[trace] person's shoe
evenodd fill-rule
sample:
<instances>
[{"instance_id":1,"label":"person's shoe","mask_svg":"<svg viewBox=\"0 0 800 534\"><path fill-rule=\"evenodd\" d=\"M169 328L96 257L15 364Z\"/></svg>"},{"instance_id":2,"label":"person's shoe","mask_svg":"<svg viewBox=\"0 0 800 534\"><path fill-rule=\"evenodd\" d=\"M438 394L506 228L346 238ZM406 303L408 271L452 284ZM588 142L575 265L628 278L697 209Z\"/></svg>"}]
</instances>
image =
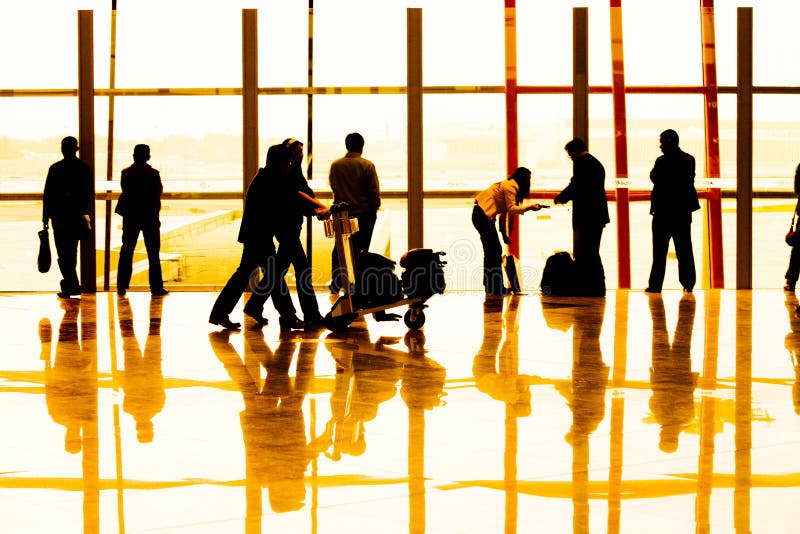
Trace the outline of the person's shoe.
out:
<instances>
[{"instance_id":1,"label":"person's shoe","mask_svg":"<svg viewBox=\"0 0 800 534\"><path fill-rule=\"evenodd\" d=\"M263 326L268 324L268 319L263 316L262 312L249 309L246 306L244 309L244 314L254 320L259 326Z\"/></svg>"},{"instance_id":2,"label":"person's shoe","mask_svg":"<svg viewBox=\"0 0 800 534\"><path fill-rule=\"evenodd\" d=\"M216 315L212 314L209 318L209 323L220 326L227 330L238 330L241 328L241 324L236 322L232 322L227 316L221 315Z\"/></svg>"},{"instance_id":3,"label":"person's shoe","mask_svg":"<svg viewBox=\"0 0 800 534\"><path fill-rule=\"evenodd\" d=\"M151 295L156 296L164 296L170 293L168 290L162 287L160 288L151 290Z\"/></svg>"},{"instance_id":4,"label":"person's shoe","mask_svg":"<svg viewBox=\"0 0 800 534\"><path fill-rule=\"evenodd\" d=\"M783 290L785 291L789 291L794 292L796 283L794 282L790 282L787 280L785 285L783 286Z\"/></svg>"},{"instance_id":5,"label":"person's shoe","mask_svg":"<svg viewBox=\"0 0 800 534\"><path fill-rule=\"evenodd\" d=\"M288 317L280 317L279 319L280 331L302 330L306 327L306 323L300 320L295 316Z\"/></svg>"},{"instance_id":6,"label":"person's shoe","mask_svg":"<svg viewBox=\"0 0 800 534\"><path fill-rule=\"evenodd\" d=\"M310 316L304 316L305 329L308 330L320 329L325 327L325 322L323 316L318 313L316 315Z\"/></svg>"},{"instance_id":7,"label":"person's shoe","mask_svg":"<svg viewBox=\"0 0 800 534\"><path fill-rule=\"evenodd\" d=\"M661 293L661 290L659 289L655 289L650 287L646 287L648 288L645 288L644 292L649 293Z\"/></svg>"}]
</instances>

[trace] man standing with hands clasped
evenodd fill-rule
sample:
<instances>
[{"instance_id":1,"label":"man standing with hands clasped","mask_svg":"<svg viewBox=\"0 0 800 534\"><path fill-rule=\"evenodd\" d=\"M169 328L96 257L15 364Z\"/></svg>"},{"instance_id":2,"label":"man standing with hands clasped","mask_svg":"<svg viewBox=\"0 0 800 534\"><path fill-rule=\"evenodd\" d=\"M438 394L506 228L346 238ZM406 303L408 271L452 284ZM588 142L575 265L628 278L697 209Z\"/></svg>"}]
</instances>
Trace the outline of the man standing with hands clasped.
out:
<instances>
[{"instance_id":1,"label":"man standing with hands clasped","mask_svg":"<svg viewBox=\"0 0 800 534\"><path fill-rule=\"evenodd\" d=\"M695 171L695 158L679 149L679 136L673 129L667 129L660 134L660 147L663 155L657 158L649 177L653 184L650 213L652 217L652 265L648 285L644 292L660 294L665 274L666 260L670 239L673 239L678 265L679 280L685 293L691 293L696 281L696 274L691 237L691 213L700 209L697 192L694 185Z\"/></svg>"}]
</instances>

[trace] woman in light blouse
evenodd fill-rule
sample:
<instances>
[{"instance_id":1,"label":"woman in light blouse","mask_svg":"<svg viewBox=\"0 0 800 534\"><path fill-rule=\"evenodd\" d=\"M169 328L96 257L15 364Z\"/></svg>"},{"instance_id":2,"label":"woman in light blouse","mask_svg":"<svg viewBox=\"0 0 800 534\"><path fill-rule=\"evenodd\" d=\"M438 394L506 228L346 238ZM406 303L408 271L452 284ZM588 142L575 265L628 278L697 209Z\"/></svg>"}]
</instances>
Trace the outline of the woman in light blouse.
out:
<instances>
[{"instance_id":1,"label":"woman in light blouse","mask_svg":"<svg viewBox=\"0 0 800 534\"><path fill-rule=\"evenodd\" d=\"M508 220L508 215L519 215L531 210L536 211L542 208L540 204L521 205L529 195L531 183L531 171L524 167L518 167L508 179L493 184L488 188L476 195L471 221L479 233L484 253L484 271L483 282L486 294L500 296L508 294L510 290L504 287L502 269L502 246L493 222L499 217L498 224L504 243L510 244Z\"/></svg>"}]
</instances>

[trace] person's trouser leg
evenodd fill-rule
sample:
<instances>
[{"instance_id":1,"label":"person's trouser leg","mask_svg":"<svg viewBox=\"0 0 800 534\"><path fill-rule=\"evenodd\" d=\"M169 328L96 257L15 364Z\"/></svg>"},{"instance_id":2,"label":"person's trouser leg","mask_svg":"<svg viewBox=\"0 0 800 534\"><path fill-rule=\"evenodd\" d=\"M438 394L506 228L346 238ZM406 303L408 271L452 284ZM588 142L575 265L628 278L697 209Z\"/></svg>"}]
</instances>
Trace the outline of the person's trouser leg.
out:
<instances>
[{"instance_id":1,"label":"person's trouser leg","mask_svg":"<svg viewBox=\"0 0 800 534\"><path fill-rule=\"evenodd\" d=\"M142 230L145 245L148 257L149 269L149 284L151 291L157 291L163 289L163 281L162 270L160 260L160 222L157 220L153 222L143 225Z\"/></svg>"},{"instance_id":2,"label":"person's trouser leg","mask_svg":"<svg viewBox=\"0 0 800 534\"><path fill-rule=\"evenodd\" d=\"M229 279L218 296L212 308L211 313L211 317L227 317L233 310L249 282L250 278L259 267L263 260L260 255L260 251L255 247L245 245L243 249L242 255L239 266Z\"/></svg>"},{"instance_id":3,"label":"person's trouser leg","mask_svg":"<svg viewBox=\"0 0 800 534\"><path fill-rule=\"evenodd\" d=\"M486 294L501 294L503 287L502 260L502 247L493 223L486 215L480 207L476 205L473 210L472 219L473 224L480 236L484 254L484 260L483 265L484 271L483 282Z\"/></svg>"},{"instance_id":4,"label":"person's trouser leg","mask_svg":"<svg viewBox=\"0 0 800 534\"><path fill-rule=\"evenodd\" d=\"M574 257L575 262L576 278L575 282L578 293L590 296L597 296L605 293L605 275L599 250L603 231L603 225L596 228L581 228L574 233L575 252Z\"/></svg>"},{"instance_id":5,"label":"person's trouser leg","mask_svg":"<svg viewBox=\"0 0 800 534\"><path fill-rule=\"evenodd\" d=\"M652 221L652 262L648 285L649 288L655 291L661 291L665 274L666 261L669 244L670 235L665 225L655 217Z\"/></svg>"},{"instance_id":6,"label":"person's trouser leg","mask_svg":"<svg viewBox=\"0 0 800 534\"><path fill-rule=\"evenodd\" d=\"M362 251L369 251L371 240L376 222L377 216L377 212L367 212L355 216L358 222L359 227L359 231L353 235L353 249L355 253Z\"/></svg>"},{"instance_id":7,"label":"person's trouser leg","mask_svg":"<svg viewBox=\"0 0 800 534\"><path fill-rule=\"evenodd\" d=\"M311 279L311 268L301 242L299 232L282 232L278 234L279 247L285 250L281 253L291 258L291 264L294 268L298 298L301 309L305 318L310 319L316 319L320 314L318 304ZM283 282L285 286L285 277L282 277Z\"/></svg>"},{"instance_id":8,"label":"person's trouser leg","mask_svg":"<svg viewBox=\"0 0 800 534\"><path fill-rule=\"evenodd\" d=\"M672 235L678 266L679 280L682 286L688 291L692 291L696 282L696 273L691 236L691 221L674 223Z\"/></svg>"},{"instance_id":9,"label":"person's trouser leg","mask_svg":"<svg viewBox=\"0 0 800 534\"><path fill-rule=\"evenodd\" d=\"M785 276L786 281L792 284L795 284L800 276L800 246L791 247L790 257L788 267Z\"/></svg>"},{"instance_id":10,"label":"person's trouser leg","mask_svg":"<svg viewBox=\"0 0 800 534\"><path fill-rule=\"evenodd\" d=\"M60 285L62 291L72 293L80 293L80 284L77 273L77 260L79 239L77 229L72 227L69 223L59 222L53 221L53 236L57 257L57 261L62 277Z\"/></svg>"},{"instance_id":11,"label":"person's trouser leg","mask_svg":"<svg viewBox=\"0 0 800 534\"><path fill-rule=\"evenodd\" d=\"M254 314L263 312L263 307L268 299L272 298L273 305L281 317L293 317L297 313L293 303L284 277L291 262L291 253L288 248L280 244L277 253L273 249L264 254L264 259L260 264L262 271L262 279L252 290L252 294L248 299L245 308Z\"/></svg>"},{"instance_id":12,"label":"person's trouser leg","mask_svg":"<svg viewBox=\"0 0 800 534\"><path fill-rule=\"evenodd\" d=\"M141 228L139 224L127 217L123 217L123 221L122 244L119 253L117 275L117 289L125 291L129 288L132 271L132 261L139 234Z\"/></svg>"}]
</instances>

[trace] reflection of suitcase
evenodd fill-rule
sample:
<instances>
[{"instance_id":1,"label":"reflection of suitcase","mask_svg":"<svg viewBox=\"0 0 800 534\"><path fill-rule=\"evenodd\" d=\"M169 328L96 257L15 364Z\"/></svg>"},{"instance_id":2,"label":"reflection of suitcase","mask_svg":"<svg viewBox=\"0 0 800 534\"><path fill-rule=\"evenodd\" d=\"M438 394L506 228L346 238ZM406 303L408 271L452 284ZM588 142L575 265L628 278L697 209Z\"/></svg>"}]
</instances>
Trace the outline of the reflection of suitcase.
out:
<instances>
[{"instance_id":1,"label":"reflection of suitcase","mask_svg":"<svg viewBox=\"0 0 800 534\"><path fill-rule=\"evenodd\" d=\"M543 295L575 295L575 264L569 252L561 251L553 254L546 260L540 286Z\"/></svg>"},{"instance_id":2,"label":"reflection of suitcase","mask_svg":"<svg viewBox=\"0 0 800 534\"><path fill-rule=\"evenodd\" d=\"M508 286L513 293L520 293L522 290L520 277L521 273L519 265L519 259L508 250L507 249L507 254L502 257L503 265L506 276L508 282Z\"/></svg>"}]
</instances>

